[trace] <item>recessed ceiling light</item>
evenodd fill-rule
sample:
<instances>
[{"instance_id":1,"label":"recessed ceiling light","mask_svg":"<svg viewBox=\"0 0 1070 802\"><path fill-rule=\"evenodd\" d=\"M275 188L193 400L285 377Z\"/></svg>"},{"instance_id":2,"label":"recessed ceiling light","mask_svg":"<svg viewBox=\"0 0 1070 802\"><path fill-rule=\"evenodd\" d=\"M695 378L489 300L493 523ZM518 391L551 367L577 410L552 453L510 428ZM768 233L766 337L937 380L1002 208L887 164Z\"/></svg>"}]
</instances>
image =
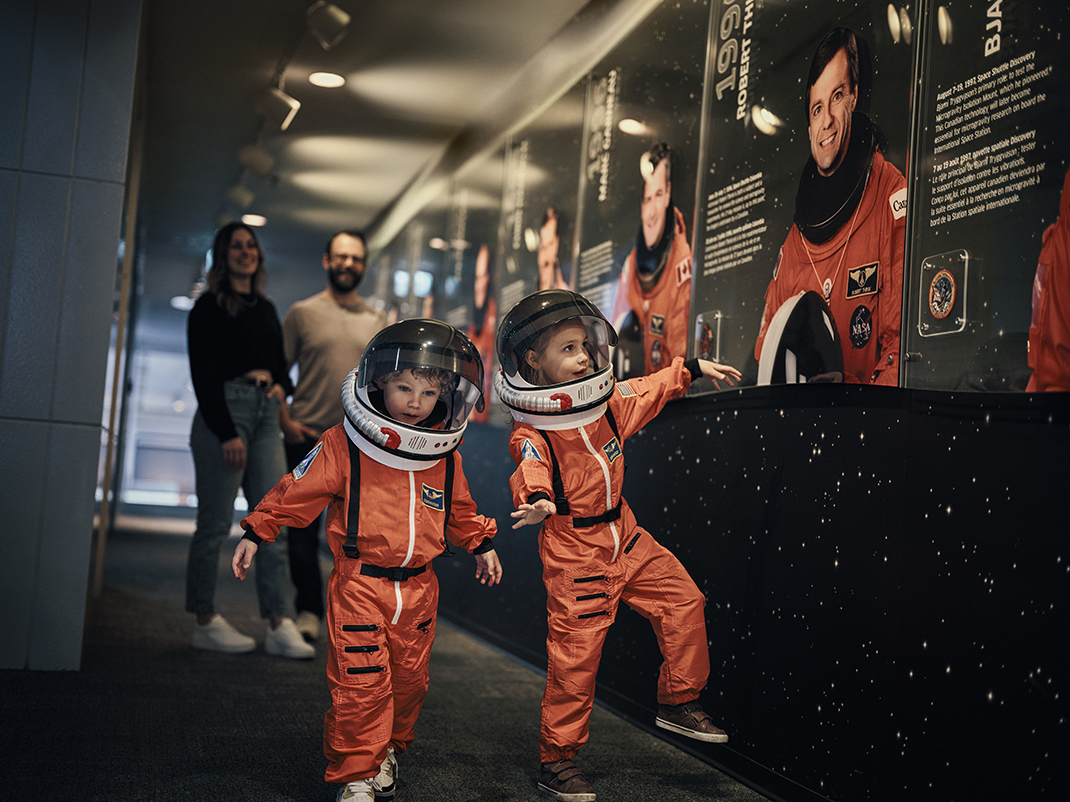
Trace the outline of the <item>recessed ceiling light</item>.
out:
<instances>
[{"instance_id":1,"label":"recessed ceiling light","mask_svg":"<svg viewBox=\"0 0 1070 802\"><path fill-rule=\"evenodd\" d=\"M265 216L253 214L246 214L241 217L241 221L247 225L256 227L263 226L267 223Z\"/></svg>"},{"instance_id":2,"label":"recessed ceiling light","mask_svg":"<svg viewBox=\"0 0 1070 802\"><path fill-rule=\"evenodd\" d=\"M345 85L345 78L338 74L326 72L316 72L309 75L308 79L310 83L316 86L328 88L336 88Z\"/></svg>"}]
</instances>

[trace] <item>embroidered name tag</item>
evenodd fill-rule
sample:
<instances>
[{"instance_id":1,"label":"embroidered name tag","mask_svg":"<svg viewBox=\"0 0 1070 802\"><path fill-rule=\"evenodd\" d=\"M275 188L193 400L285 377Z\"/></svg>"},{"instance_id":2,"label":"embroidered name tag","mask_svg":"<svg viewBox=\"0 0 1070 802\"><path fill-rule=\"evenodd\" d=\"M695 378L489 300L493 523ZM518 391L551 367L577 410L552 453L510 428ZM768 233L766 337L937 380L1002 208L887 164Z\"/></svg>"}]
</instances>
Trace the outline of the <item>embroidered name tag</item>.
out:
<instances>
[{"instance_id":1,"label":"embroidered name tag","mask_svg":"<svg viewBox=\"0 0 1070 802\"><path fill-rule=\"evenodd\" d=\"M865 295L871 295L877 293L879 286L879 261L869 264L860 266L849 270L845 297L849 299Z\"/></svg>"},{"instance_id":2,"label":"embroidered name tag","mask_svg":"<svg viewBox=\"0 0 1070 802\"><path fill-rule=\"evenodd\" d=\"M904 217L907 211L907 192L905 187L892 195L889 199L890 206L894 219L898 220Z\"/></svg>"}]
</instances>

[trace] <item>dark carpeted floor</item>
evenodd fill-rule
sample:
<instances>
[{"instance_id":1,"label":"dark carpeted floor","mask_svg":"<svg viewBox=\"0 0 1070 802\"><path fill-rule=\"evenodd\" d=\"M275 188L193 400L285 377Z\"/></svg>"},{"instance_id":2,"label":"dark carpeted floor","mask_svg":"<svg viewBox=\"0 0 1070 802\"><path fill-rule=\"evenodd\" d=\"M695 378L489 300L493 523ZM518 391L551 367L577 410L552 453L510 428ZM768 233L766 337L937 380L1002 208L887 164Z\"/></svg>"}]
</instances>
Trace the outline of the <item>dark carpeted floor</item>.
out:
<instances>
[{"instance_id":1,"label":"dark carpeted floor","mask_svg":"<svg viewBox=\"0 0 1070 802\"><path fill-rule=\"evenodd\" d=\"M323 783L322 716L329 702L324 675L326 657L322 641L314 661L296 662L268 656L261 650L236 656L194 651L189 645L193 617L183 611L186 535L119 531L108 540L104 593L89 606L81 672L0 671L0 800L175 802L334 800L334 788ZM432 656L431 687L413 746L400 760L399 802L422 800L548 800L536 791L539 703L545 676L441 620ZM596 706L591 722L591 741L577 760L601 801L758 802L766 798L657 737ZM229 577L230 541L221 564L216 608L237 626L262 642L265 624L257 618L254 589Z\"/></svg>"}]
</instances>

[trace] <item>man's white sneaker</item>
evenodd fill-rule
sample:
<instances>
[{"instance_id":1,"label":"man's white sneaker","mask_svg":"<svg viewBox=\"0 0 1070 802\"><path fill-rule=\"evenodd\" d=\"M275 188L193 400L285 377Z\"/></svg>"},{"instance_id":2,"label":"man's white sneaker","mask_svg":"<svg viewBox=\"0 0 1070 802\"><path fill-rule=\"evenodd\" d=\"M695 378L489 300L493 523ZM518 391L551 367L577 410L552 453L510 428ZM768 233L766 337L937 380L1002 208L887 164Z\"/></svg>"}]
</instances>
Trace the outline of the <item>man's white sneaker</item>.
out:
<instances>
[{"instance_id":1,"label":"man's white sneaker","mask_svg":"<svg viewBox=\"0 0 1070 802\"><path fill-rule=\"evenodd\" d=\"M364 779L349 783L339 788L336 798L336 802L374 802L375 797L372 788L372 781L368 779Z\"/></svg>"},{"instance_id":2,"label":"man's white sneaker","mask_svg":"<svg viewBox=\"0 0 1070 802\"><path fill-rule=\"evenodd\" d=\"M311 642L318 640L320 631L320 617L308 611L302 611L297 616L295 622L297 629L306 641Z\"/></svg>"},{"instance_id":3,"label":"man's white sneaker","mask_svg":"<svg viewBox=\"0 0 1070 802\"><path fill-rule=\"evenodd\" d=\"M394 798L396 791L398 775L398 765L394 747L388 746L386 757L381 765L378 775L371 780L375 800L390 800Z\"/></svg>"},{"instance_id":4,"label":"man's white sneaker","mask_svg":"<svg viewBox=\"0 0 1070 802\"><path fill-rule=\"evenodd\" d=\"M269 624L265 640L265 651L269 654L294 659L312 659L315 655L315 650L313 646L305 642L292 620L284 617L277 628L272 629Z\"/></svg>"},{"instance_id":5,"label":"man's white sneaker","mask_svg":"<svg viewBox=\"0 0 1070 802\"><path fill-rule=\"evenodd\" d=\"M230 653L246 653L252 651L256 646L256 642L253 638L243 634L235 628L220 615L216 614L208 623L203 625L196 623L192 638L192 646L197 649L209 650Z\"/></svg>"}]
</instances>

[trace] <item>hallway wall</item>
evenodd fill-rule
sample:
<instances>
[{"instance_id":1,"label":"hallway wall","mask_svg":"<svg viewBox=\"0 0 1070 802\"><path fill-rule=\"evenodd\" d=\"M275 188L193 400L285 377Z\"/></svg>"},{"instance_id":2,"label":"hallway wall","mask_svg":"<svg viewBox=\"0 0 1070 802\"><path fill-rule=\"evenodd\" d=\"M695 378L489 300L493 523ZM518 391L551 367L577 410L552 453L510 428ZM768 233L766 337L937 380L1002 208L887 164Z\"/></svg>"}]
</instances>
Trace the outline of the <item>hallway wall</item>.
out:
<instances>
[{"instance_id":1,"label":"hallway wall","mask_svg":"<svg viewBox=\"0 0 1070 802\"><path fill-rule=\"evenodd\" d=\"M141 9L141 0L40 0L5 4L0 9L0 109L0 353L0 503L4 557L0 564L0 591L5 615L0 616L0 668L77 669L80 664L107 358L114 302Z\"/></svg>"},{"instance_id":2,"label":"hallway wall","mask_svg":"<svg viewBox=\"0 0 1070 802\"><path fill-rule=\"evenodd\" d=\"M1070 401L1065 394L945 393L838 385L752 388L674 402L623 447L628 469L624 492L641 525L677 554L706 595L712 674L702 702L731 737L724 747L702 748L679 738L679 744L780 800L933 800L979 798L1064 799L1070 783L1058 758L1070 743L1070 711L1064 690L1070 671L1064 636L1070 600L1065 513L1065 459L1070 450ZM443 614L535 665L545 666L546 610L534 527L510 530L508 429L469 425L462 452L473 495L484 513L497 518L504 582L490 594L473 580L470 556L439 563ZM653 721L659 652L648 622L622 606L608 636L598 677L598 698L646 726Z\"/></svg>"}]
</instances>

